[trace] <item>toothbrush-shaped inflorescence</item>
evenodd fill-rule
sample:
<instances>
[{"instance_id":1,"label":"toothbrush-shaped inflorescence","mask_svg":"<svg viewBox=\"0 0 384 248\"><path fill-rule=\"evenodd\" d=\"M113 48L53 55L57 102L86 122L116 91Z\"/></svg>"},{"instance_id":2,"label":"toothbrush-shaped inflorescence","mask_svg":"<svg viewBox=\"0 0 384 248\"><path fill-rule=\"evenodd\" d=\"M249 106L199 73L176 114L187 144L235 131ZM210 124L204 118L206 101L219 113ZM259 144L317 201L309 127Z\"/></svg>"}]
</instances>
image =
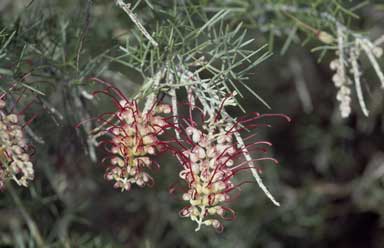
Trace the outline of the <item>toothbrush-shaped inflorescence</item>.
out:
<instances>
[{"instance_id":1,"label":"toothbrush-shaped inflorescence","mask_svg":"<svg viewBox=\"0 0 384 248\"><path fill-rule=\"evenodd\" d=\"M26 187L28 186L28 181L34 180L34 172L33 165L30 158L29 152L30 148L26 142L24 134L24 129L25 124L22 124L20 114L9 113L6 109L6 105L4 94L0 99L0 190L4 190L6 182L11 180L15 181L18 185Z\"/></svg>"},{"instance_id":2,"label":"toothbrush-shaped inflorescence","mask_svg":"<svg viewBox=\"0 0 384 248\"><path fill-rule=\"evenodd\" d=\"M237 197L241 185L254 181L242 181L235 177L239 172L254 169L259 169L256 164L258 161L267 160L277 163L276 159L264 156L250 160L243 158L252 152L266 153L266 147L272 144L266 141L254 141L246 143L245 146L239 145L236 141L235 133L239 133L246 129L251 129L257 126L263 125L270 126L265 124L257 124L253 123L262 117L277 116L289 119L286 115L264 115L256 113L248 118L241 118L236 121L230 118L222 118L218 116L211 118L200 127L192 120L184 122L188 124L182 129L186 131L184 135L185 144L181 144L182 148L178 155L179 160L183 166L183 168L179 175L181 179L185 181L186 189L182 189L182 199L189 203L180 212L181 217L187 217L198 224L196 231L200 230L202 225L211 226L215 228L219 232L223 230L223 225L219 219L228 220L232 220L236 218L236 212L225 205ZM250 135L243 141L252 140L255 135ZM171 188L172 192L176 188Z\"/></svg>"},{"instance_id":3,"label":"toothbrush-shaped inflorescence","mask_svg":"<svg viewBox=\"0 0 384 248\"><path fill-rule=\"evenodd\" d=\"M104 144L108 155L102 160L107 164L107 168L105 178L110 181L114 181L114 187L126 191L130 190L132 184L136 184L141 187L153 185L153 178L146 172L154 166L158 168L158 164L152 157L166 148L167 144L159 140L159 136L167 129L171 126L167 118L161 115L171 113L171 107L166 104L160 104L156 100L148 105L150 107L143 111L139 110L138 102L127 98L115 87L110 86L102 90L94 93L95 94L103 93L113 98L114 103L117 108L116 112L102 114L98 118L102 123L97 132L96 136L100 136L100 144Z\"/></svg>"}]
</instances>

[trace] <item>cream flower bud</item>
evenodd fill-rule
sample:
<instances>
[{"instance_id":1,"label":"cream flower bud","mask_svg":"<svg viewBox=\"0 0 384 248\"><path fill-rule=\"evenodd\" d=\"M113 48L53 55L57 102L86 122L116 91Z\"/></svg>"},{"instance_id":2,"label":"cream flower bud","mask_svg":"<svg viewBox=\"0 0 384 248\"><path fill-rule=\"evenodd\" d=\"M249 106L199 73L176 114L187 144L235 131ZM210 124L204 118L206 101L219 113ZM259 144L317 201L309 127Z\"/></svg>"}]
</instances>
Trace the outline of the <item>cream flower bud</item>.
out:
<instances>
[{"instance_id":1,"label":"cream flower bud","mask_svg":"<svg viewBox=\"0 0 384 248\"><path fill-rule=\"evenodd\" d=\"M333 44L331 43L335 42L335 38L330 34L324 31L320 31L318 34L318 39L324 43L327 44Z\"/></svg>"},{"instance_id":2,"label":"cream flower bud","mask_svg":"<svg viewBox=\"0 0 384 248\"><path fill-rule=\"evenodd\" d=\"M153 144L155 141L155 137L152 135L146 135L148 136L144 136L143 139L143 144L146 145Z\"/></svg>"},{"instance_id":3,"label":"cream flower bud","mask_svg":"<svg viewBox=\"0 0 384 248\"><path fill-rule=\"evenodd\" d=\"M5 118L9 121L9 122L14 123L14 124L18 122L18 119L17 115L13 114L9 115Z\"/></svg>"},{"instance_id":4,"label":"cream flower bud","mask_svg":"<svg viewBox=\"0 0 384 248\"><path fill-rule=\"evenodd\" d=\"M124 160L119 157L115 157L111 159L111 163L114 165L118 165L119 167L123 167L125 163Z\"/></svg>"},{"instance_id":5,"label":"cream flower bud","mask_svg":"<svg viewBox=\"0 0 384 248\"><path fill-rule=\"evenodd\" d=\"M330 69L333 70L337 70L339 68L340 64L339 60L337 59L335 59L331 61L330 65Z\"/></svg>"}]
</instances>

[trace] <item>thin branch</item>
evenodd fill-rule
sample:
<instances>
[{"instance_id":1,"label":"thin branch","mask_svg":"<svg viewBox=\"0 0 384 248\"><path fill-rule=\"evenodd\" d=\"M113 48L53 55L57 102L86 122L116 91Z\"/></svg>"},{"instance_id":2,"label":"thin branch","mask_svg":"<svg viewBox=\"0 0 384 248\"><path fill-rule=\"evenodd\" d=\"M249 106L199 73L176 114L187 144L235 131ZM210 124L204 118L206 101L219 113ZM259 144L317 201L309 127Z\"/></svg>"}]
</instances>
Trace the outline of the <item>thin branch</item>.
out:
<instances>
[{"instance_id":1,"label":"thin branch","mask_svg":"<svg viewBox=\"0 0 384 248\"><path fill-rule=\"evenodd\" d=\"M234 132L234 134L239 145L240 145L241 149L244 149L244 156L245 158L249 163L250 168L251 172L259 186L265 194L276 206L280 206L280 204L273 196L264 184L261 177L260 176L252 161L252 157L248 154L250 153L248 152L244 142L239 132Z\"/></svg>"},{"instance_id":2,"label":"thin branch","mask_svg":"<svg viewBox=\"0 0 384 248\"><path fill-rule=\"evenodd\" d=\"M124 0L117 0L116 3L119 7L123 9L130 18L132 21L142 33L155 47L158 47L158 44L141 23L137 17L130 8L131 4L129 3L127 4L122 1Z\"/></svg>"},{"instance_id":3,"label":"thin branch","mask_svg":"<svg viewBox=\"0 0 384 248\"><path fill-rule=\"evenodd\" d=\"M80 36L80 38L78 46L76 61L76 66L77 70L79 70L80 56L84 41L88 32L90 23L90 19L91 15L90 14L92 2L92 0L88 0L86 4L85 17L84 22L84 26Z\"/></svg>"},{"instance_id":4,"label":"thin branch","mask_svg":"<svg viewBox=\"0 0 384 248\"><path fill-rule=\"evenodd\" d=\"M356 90L358 99L361 109L364 114L364 115L368 117L369 113L369 112L365 103L361 85L361 73L357 60L359 56L360 51L358 49L358 44L356 44L356 47L350 51L350 59L352 67L352 72L354 77L355 85Z\"/></svg>"},{"instance_id":5,"label":"thin branch","mask_svg":"<svg viewBox=\"0 0 384 248\"><path fill-rule=\"evenodd\" d=\"M15 190L12 185L12 184L7 182L7 188L18 209L21 213L30 231L36 242L38 247L46 247L45 243L39 230L35 222L31 216L26 209L21 200L15 191Z\"/></svg>"}]
</instances>

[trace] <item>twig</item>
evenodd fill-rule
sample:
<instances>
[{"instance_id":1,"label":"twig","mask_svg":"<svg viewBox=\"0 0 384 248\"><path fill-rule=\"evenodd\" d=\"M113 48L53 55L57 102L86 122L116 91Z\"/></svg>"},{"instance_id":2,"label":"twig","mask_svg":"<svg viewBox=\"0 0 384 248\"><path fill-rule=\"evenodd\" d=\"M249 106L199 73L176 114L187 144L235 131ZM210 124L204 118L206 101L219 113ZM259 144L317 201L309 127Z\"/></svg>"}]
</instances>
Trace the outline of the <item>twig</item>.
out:
<instances>
[{"instance_id":1,"label":"twig","mask_svg":"<svg viewBox=\"0 0 384 248\"><path fill-rule=\"evenodd\" d=\"M129 3L127 4L122 1L124 0L117 0L116 3L120 8L122 8L134 23L137 27L148 40L156 47L158 47L158 44L152 37L141 23L137 17L130 8L131 5Z\"/></svg>"},{"instance_id":2,"label":"twig","mask_svg":"<svg viewBox=\"0 0 384 248\"><path fill-rule=\"evenodd\" d=\"M176 89L174 88L173 87L170 91L172 107L173 117L174 124L176 128L175 129L175 134L177 139L180 140L181 140L180 129L180 127L178 119L178 113L177 98ZM167 76L167 80L170 84L174 84L175 82L174 77L172 73L168 71Z\"/></svg>"},{"instance_id":3,"label":"twig","mask_svg":"<svg viewBox=\"0 0 384 248\"><path fill-rule=\"evenodd\" d=\"M81 33L81 34L78 47L76 61L76 67L78 71L79 69L80 57L81 49L82 51L84 41L89 28L90 22L90 13L92 2L92 0L88 0L86 6L85 14L84 27Z\"/></svg>"},{"instance_id":4,"label":"twig","mask_svg":"<svg viewBox=\"0 0 384 248\"><path fill-rule=\"evenodd\" d=\"M367 118L369 114L369 112L365 103L361 85L361 73L357 60L359 56L360 51L358 49L358 45L357 43L355 48L351 49L350 54L350 59L352 67L352 72L354 76L355 86L359 103L362 111Z\"/></svg>"},{"instance_id":5,"label":"twig","mask_svg":"<svg viewBox=\"0 0 384 248\"><path fill-rule=\"evenodd\" d=\"M360 43L360 44L362 48L368 57L369 60L376 73L379 78L381 83L381 87L384 88L384 74L381 69L374 55L373 55L371 47L370 48L371 43L369 40L365 39L361 39L357 41Z\"/></svg>"},{"instance_id":6,"label":"twig","mask_svg":"<svg viewBox=\"0 0 384 248\"><path fill-rule=\"evenodd\" d=\"M145 104L143 111L143 114L145 114L152 108L156 101L157 91L158 91L161 79L164 77L165 70L160 70L160 71L156 73L153 77L149 79L149 82L145 83L149 86L147 87L151 87L151 92L146 101Z\"/></svg>"},{"instance_id":7,"label":"twig","mask_svg":"<svg viewBox=\"0 0 384 248\"><path fill-rule=\"evenodd\" d=\"M7 182L7 188L10 193L11 196L18 208L18 209L21 213L30 231L36 242L38 247L46 247L44 243L44 241L40 232L36 224L28 212L25 208L21 200L18 196L13 187L11 183Z\"/></svg>"},{"instance_id":8,"label":"twig","mask_svg":"<svg viewBox=\"0 0 384 248\"><path fill-rule=\"evenodd\" d=\"M290 65L294 78L295 83L299 98L303 106L305 112L308 113L312 111L313 110L313 106L310 94L304 78L303 73L302 66L301 66L296 58L294 60L292 57Z\"/></svg>"},{"instance_id":9,"label":"twig","mask_svg":"<svg viewBox=\"0 0 384 248\"><path fill-rule=\"evenodd\" d=\"M249 162L249 166L251 170L251 172L259 186L265 194L276 206L280 206L280 204L273 196L264 184L256 168L254 168L252 160L252 158L249 154L248 149L247 149L241 136L240 133L236 132L234 132L234 134L238 143L241 148L245 150L244 155L245 159Z\"/></svg>"}]
</instances>

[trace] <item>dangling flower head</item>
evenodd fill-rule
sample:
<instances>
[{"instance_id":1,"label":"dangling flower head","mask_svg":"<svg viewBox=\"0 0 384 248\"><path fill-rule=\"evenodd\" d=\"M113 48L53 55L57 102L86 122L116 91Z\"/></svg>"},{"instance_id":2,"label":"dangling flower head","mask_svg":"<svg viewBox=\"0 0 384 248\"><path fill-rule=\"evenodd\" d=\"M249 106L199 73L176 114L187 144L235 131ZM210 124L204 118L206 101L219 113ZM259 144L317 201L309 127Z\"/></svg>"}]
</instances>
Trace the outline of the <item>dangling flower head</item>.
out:
<instances>
[{"instance_id":1,"label":"dangling flower head","mask_svg":"<svg viewBox=\"0 0 384 248\"><path fill-rule=\"evenodd\" d=\"M6 110L7 106L5 99L5 93L0 98L0 190L4 190L6 181L14 180L18 185L26 187L28 186L28 181L34 180L34 171L29 152L30 150L25 138L24 130L24 126L29 123L22 123L22 112L15 114Z\"/></svg>"},{"instance_id":2,"label":"dangling flower head","mask_svg":"<svg viewBox=\"0 0 384 248\"><path fill-rule=\"evenodd\" d=\"M155 155L165 149L166 144L160 141L158 137L172 124L167 123L167 118L161 115L171 113L170 105L165 104L161 104L157 102L152 102L149 107L143 111L139 110L138 101L129 99L123 95L123 93L113 86L109 86L101 91L94 92L94 94L102 93L112 97L117 111L100 115L97 119L103 122L102 128L99 128L97 136L101 136L100 143L105 145L108 156L103 159L107 164L108 167L105 176L107 180L114 181L114 187L123 190L129 191L133 183L141 187L153 185L153 178L146 172L154 166L160 166L151 158ZM107 115L109 118L105 119Z\"/></svg>"},{"instance_id":3,"label":"dangling flower head","mask_svg":"<svg viewBox=\"0 0 384 248\"><path fill-rule=\"evenodd\" d=\"M193 120L185 120L186 125L183 129L185 133L184 144L181 144L182 148L178 155L179 160L182 164L183 168L179 175L186 185L186 189L183 190L182 199L189 204L180 211L181 217L188 217L198 225L196 231L200 229L202 225L211 226L215 228L219 232L223 230L223 225L217 216L224 220L232 220L236 218L235 211L225 205L231 201L238 195L234 193L240 190L240 186L251 181L244 181L237 184L235 177L239 172L257 169L255 163L262 160L268 160L277 163L275 159L267 157L262 157L254 159L248 160L249 155L249 151L258 151L263 153L266 151L265 146L270 146L271 143L264 141L254 141L247 144L238 141L236 135L246 129L251 129L261 124L256 124L253 122L261 118L274 115L263 115L256 113L252 117L246 118L240 118L236 121L229 117L223 117L218 114L216 117L211 117L200 126ZM254 135L252 135L243 140L251 140ZM289 118L283 115L275 115L283 117L289 119ZM203 114L201 118L206 118Z\"/></svg>"}]
</instances>

